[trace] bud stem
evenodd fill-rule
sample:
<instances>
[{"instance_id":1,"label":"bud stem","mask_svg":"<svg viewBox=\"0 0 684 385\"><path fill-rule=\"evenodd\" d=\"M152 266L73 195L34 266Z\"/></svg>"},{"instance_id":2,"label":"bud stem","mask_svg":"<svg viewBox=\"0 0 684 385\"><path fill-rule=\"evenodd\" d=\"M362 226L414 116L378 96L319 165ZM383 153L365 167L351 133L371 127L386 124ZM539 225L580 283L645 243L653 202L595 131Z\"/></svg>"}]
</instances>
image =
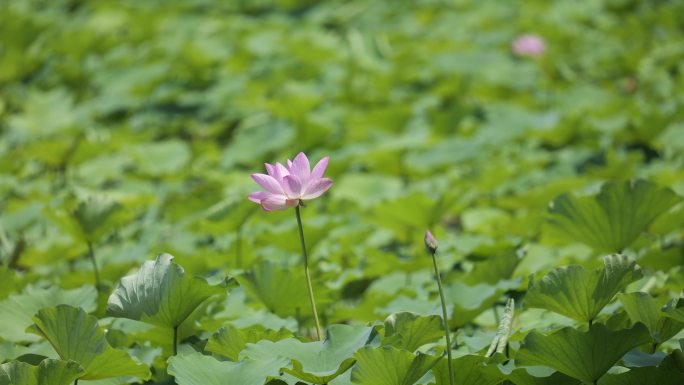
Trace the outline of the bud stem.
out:
<instances>
[{"instance_id":1,"label":"bud stem","mask_svg":"<svg viewBox=\"0 0 684 385\"><path fill-rule=\"evenodd\" d=\"M91 261L94 273L95 283L96 288L98 292L101 290L101 284L98 267L93 246L91 241L87 242L88 250L88 256Z\"/></svg>"},{"instance_id":2,"label":"bud stem","mask_svg":"<svg viewBox=\"0 0 684 385\"><path fill-rule=\"evenodd\" d=\"M439 271L436 259L436 250L430 249L434 268L435 275L438 287L441 303L442 312L443 316L443 324L444 328L447 347L447 353L449 373L449 381L450 385L454 385L454 377L452 360L451 343L449 327L446 304Z\"/></svg>"}]
</instances>

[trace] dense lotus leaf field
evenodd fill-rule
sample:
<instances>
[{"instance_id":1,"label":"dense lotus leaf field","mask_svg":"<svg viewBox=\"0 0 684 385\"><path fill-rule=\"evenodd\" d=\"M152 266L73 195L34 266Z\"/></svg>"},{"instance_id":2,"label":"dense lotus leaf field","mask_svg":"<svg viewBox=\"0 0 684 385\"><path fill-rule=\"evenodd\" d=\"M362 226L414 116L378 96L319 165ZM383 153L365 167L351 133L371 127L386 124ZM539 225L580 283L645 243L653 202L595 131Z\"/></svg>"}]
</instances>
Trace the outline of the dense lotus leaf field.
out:
<instances>
[{"instance_id":1,"label":"dense lotus leaf field","mask_svg":"<svg viewBox=\"0 0 684 385\"><path fill-rule=\"evenodd\" d=\"M4 0L0 2L0 385L135 384L222 385L302 384L357 385L605 385L684 385L684 2L678 0L514 1L419 0L415 1L211 0ZM302 151L312 167L321 159L328 162L325 174L302 168ZM276 193L264 189L264 177L252 173L277 175ZM320 340L309 293L315 294Z\"/></svg>"}]
</instances>

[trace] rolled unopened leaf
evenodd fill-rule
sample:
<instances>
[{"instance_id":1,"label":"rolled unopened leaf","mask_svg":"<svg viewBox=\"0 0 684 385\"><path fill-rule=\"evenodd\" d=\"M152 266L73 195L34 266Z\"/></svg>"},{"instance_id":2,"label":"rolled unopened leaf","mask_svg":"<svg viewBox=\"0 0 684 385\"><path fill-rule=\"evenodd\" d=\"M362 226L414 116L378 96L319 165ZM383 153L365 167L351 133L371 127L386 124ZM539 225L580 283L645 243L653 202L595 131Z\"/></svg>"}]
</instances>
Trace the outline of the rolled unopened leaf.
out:
<instances>
[{"instance_id":1,"label":"rolled unopened leaf","mask_svg":"<svg viewBox=\"0 0 684 385\"><path fill-rule=\"evenodd\" d=\"M513 298L509 298L506 305L504 314L499 324L497 333L488 350L485 356L489 357L495 353L504 353L507 345L508 339L511 333L514 316L515 303Z\"/></svg>"}]
</instances>

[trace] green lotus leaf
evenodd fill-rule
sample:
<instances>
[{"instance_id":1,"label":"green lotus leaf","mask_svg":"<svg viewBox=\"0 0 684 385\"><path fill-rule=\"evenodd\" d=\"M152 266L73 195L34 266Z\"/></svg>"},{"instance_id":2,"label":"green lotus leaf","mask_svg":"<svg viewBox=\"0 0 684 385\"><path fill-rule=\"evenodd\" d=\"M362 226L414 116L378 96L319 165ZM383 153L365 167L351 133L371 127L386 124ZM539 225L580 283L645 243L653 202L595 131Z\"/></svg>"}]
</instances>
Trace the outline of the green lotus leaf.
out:
<instances>
[{"instance_id":1,"label":"green lotus leaf","mask_svg":"<svg viewBox=\"0 0 684 385\"><path fill-rule=\"evenodd\" d=\"M137 171L152 176L162 176L166 174L176 173L184 167L191 157L191 150L186 142L178 140L165 140L161 141L147 142L131 146L129 152L135 160Z\"/></svg>"},{"instance_id":2,"label":"green lotus leaf","mask_svg":"<svg viewBox=\"0 0 684 385\"><path fill-rule=\"evenodd\" d=\"M37 367L24 362L14 361L0 365L0 385L66 385L70 384L80 377L83 372L83 368L77 363L73 361L65 361L54 359L44 359Z\"/></svg>"},{"instance_id":3,"label":"green lotus leaf","mask_svg":"<svg viewBox=\"0 0 684 385\"><path fill-rule=\"evenodd\" d=\"M35 324L31 326L29 330L47 339L61 358L65 360L72 360L83 366L84 372L78 377L85 380L99 379L123 376L134 376L144 380L150 378L150 372L147 366L133 360L126 352L112 348L106 339L104 332L99 326L97 318L89 315L81 309L66 305L59 305L55 307L44 308L33 317Z\"/></svg>"},{"instance_id":4,"label":"green lotus leaf","mask_svg":"<svg viewBox=\"0 0 684 385\"><path fill-rule=\"evenodd\" d=\"M631 328L617 331L611 331L601 324L593 324L588 331L584 332L568 327L559 330L549 335L544 335L536 331L530 332L525 338L523 347L517 352L516 361L518 365L529 366L540 365L550 367L562 373L587 383L595 383L626 353L633 348L651 341L648 330L643 324L638 324Z\"/></svg>"},{"instance_id":5,"label":"green lotus leaf","mask_svg":"<svg viewBox=\"0 0 684 385\"><path fill-rule=\"evenodd\" d=\"M238 361L240 353L248 343L254 344L262 340L276 341L291 337L293 333L286 329L275 330L267 329L259 325L255 325L245 329L238 329L231 324L220 329L209 338L205 347L205 351L222 355L234 361Z\"/></svg>"},{"instance_id":6,"label":"green lotus leaf","mask_svg":"<svg viewBox=\"0 0 684 385\"><path fill-rule=\"evenodd\" d=\"M441 358L440 356L434 356L421 353L416 354L390 346L384 346L379 348L365 347L354 354L354 358L358 360L351 373L351 379L352 383L362 385L412 385L427 373Z\"/></svg>"},{"instance_id":7,"label":"green lotus leaf","mask_svg":"<svg viewBox=\"0 0 684 385\"><path fill-rule=\"evenodd\" d=\"M666 316L680 323L684 323L684 297L680 297L678 300L674 300L668 304L664 311L665 311Z\"/></svg>"},{"instance_id":8,"label":"green lotus leaf","mask_svg":"<svg viewBox=\"0 0 684 385\"><path fill-rule=\"evenodd\" d=\"M107 314L111 316L137 320L160 326L176 328L195 310L206 300L215 295L226 293L226 289L220 285L212 286L205 279L198 277L186 277L183 268L179 265L172 262L173 257L168 254L160 254L155 261L146 261L137 273L121 279L117 287L109 298L107 306Z\"/></svg>"},{"instance_id":9,"label":"green lotus leaf","mask_svg":"<svg viewBox=\"0 0 684 385\"><path fill-rule=\"evenodd\" d=\"M97 290L88 284L76 289L67 290L55 287L43 289L27 288L23 293L12 295L0 302L0 337L10 341L23 342L31 342L40 340L38 336L26 332L26 328L33 324L32 318L41 308L63 304L74 306L81 306L86 312L93 312L96 308Z\"/></svg>"},{"instance_id":10,"label":"green lotus leaf","mask_svg":"<svg viewBox=\"0 0 684 385\"><path fill-rule=\"evenodd\" d=\"M495 252L487 258L481 261L477 261L473 266L472 270L462 274L459 277L460 280L469 285L475 285L483 283L494 285L504 280L510 279L522 259L521 257L522 253L515 248L509 248Z\"/></svg>"},{"instance_id":11,"label":"green lotus leaf","mask_svg":"<svg viewBox=\"0 0 684 385\"><path fill-rule=\"evenodd\" d=\"M619 298L626 312L633 323L639 322L643 324L648 328L651 335L658 344L666 341L675 335L684 328L684 324L666 316L666 314L660 310L664 304L663 301L658 301L647 293L639 292L634 293L620 294Z\"/></svg>"},{"instance_id":12,"label":"green lotus leaf","mask_svg":"<svg viewBox=\"0 0 684 385\"><path fill-rule=\"evenodd\" d=\"M512 371L507 377L509 381L516 385L581 385L581 382L574 378L548 368L553 373L545 375L533 375L530 371L531 368L520 368ZM538 368L546 368L544 367L535 367Z\"/></svg>"},{"instance_id":13,"label":"green lotus leaf","mask_svg":"<svg viewBox=\"0 0 684 385\"><path fill-rule=\"evenodd\" d=\"M212 357L196 352L188 354L179 354L168 359L168 373L173 376L178 385L262 385L268 378L277 376L281 367L287 364L287 359L276 357L263 360L247 360L239 362L221 362Z\"/></svg>"},{"instance_id":14,"label":"green lotus leaf","mask_svg":"<svg viewBox=\"0 0 684 385\"><path fill-rule=\"evenodd\" d=\"M268 261L264 261L254 266L249 272L237 277L240 286L244 288L249 296L261 302L272 312L283 317L296 315L299 309L300 314L310 314L310 306L306 305L309 300L303 271L290 267L283 267ZM321 293L318 289L316 298L320 303Z\"/></svg>"},{"instance_id":15,"label":"green lotus leaf","mask_svg":"<svg viewBox=\"0 0 684 385\"><path fill-rule=\"evenodd\" d=\"M560 196L552 202L549 209L551 216L549 220L553 227L566 237L583 243L599 251L606 252L621 252L638 238L642 232L646 231L651 222L683 199L669 188L662 188L652 183L640 180L616 183L612 182L604 184L598 194L594 196L578 197L566 194Z\"/></svg>"},{"instance_id":16,"label":"green lotus leaf","mask_svg":"<svg viewBox=\"0 0 684 385\"><path fill-rule=\"evenodd\" d=\"M76 239L86 242L96 243L104 236L111 232L117 223L117 213L121 212L122 206L108 196L103 194L92 194L86 196L80 197L76 206L70 213L57 211L48 211L47 214L51 220Z\"/></svg>"},{"instance_id":17,"label":"green lotus leaf","mask_svg":"<svg viewBox=\"0 0 684 385\"><path fill-rule=\"evenodd\" d=\"M285 339L276 342L263 340L255 344L248 344L241 356L253 359L262 359L277 356L288 358L291 362L292 367L284 367L280 369L304 381L319 384L326 384L350 368L355 362L351 355L364 346L370 343L375 336L375 331L373 327L344 325L336 324L328 327L325 340L305 343L293 338Z\"/></svg>"},{"instance_id":18,"label":"green lotus leaf","mask_svg":"<svg viewBox=\"0 0 684 385\"><path fill-rule=\"evenodd\" d=\"M644 367L632 368L626 372L618 374L606 374L598 383L598 385L643 385L647 384L668 385L679 385L684 384L684 373L676 371L662 369L650 366Z\"/></svg>"},{"instance_id":19,"label":"green lotus leaf","mask_svg":"<svg viewBox=\"0 0 684 385\"><path fill-rule=\"evenodd\" d=\"M442 318L436 315L424 316L408 312L401 312L390 315L385 321L385 334L383 340L383 345L391 345L408 351L413 352L421 346L444 337L444 329L442 325Z\"/></svg>"},{"instance_id":20,"label":"green lotus leaf","mask_svg":"<svg viewBox=\"0 0 684 385\"><path fill-rule=\"evenodd\" d=\"M448 304L453 304L453 311L449 318L449 323L452 328L459 327L465 325L474 319L486 309L490 309L500 298L503 293L510 289L518 286L518 280L504 280L493 285L481 283L476 285L470 286L460 281L454 281L447 285L445 289L445 296Z\"/></svg>"},{"instance_id":21,"label":"green lotus leaf","mask_svg":"<svg viewBox=\"0 0 684 385\"><path fill-rule=\"evenodd\" d=\"M455 385L496 385L502 382L505 377L503 373L498 369L496 364L487 365L488 358L476 355L466 355L452 359L455 377ZM448 361L443 358L432 370L434 374L437 385L450 385L449 377Z\"/></svg>"},{"instance_id":22,"label":"green lotus leaf","mask_svg":"<svg viewBox=\"0 0 684 385\"><path fill-rule=\"evenodd\" d=\"M538 282L532 281L524 300L527 307L547 309L582 322L588 322L593 321L602 309L611 301L614 296L628 284L640 278L642 273L635 268L635 263L625 256L614 254L604 258L604 268L587 271L582 266L574 265L558 268L550 272Z\"/></svg>"}]
</instances>

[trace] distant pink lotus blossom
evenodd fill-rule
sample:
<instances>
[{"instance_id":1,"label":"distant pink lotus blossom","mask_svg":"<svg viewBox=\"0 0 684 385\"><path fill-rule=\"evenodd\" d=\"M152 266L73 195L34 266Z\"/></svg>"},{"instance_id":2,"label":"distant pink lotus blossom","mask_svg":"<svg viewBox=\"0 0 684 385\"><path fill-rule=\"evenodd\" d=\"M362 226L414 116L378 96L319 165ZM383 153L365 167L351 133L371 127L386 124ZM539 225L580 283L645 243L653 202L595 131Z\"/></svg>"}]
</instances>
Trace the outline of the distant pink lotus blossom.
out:
<instances>
[{"instance_id":1,"label":"distant pink lotus blossom","mask_svg":"<svg viewBox=\"0 0 684 385\"><path fill-rule=\"evenodd\" d=\"M249 194L248 198L252 201L261 205L265 211L284 210L288 208L298 206L302 201L317 198L330 188L333 182L328 178L322 178L327 167L329 158L327 156L321 159L311 171L308 157L302 151L291 161L287 159L287 167L278 162L273 165L266 163L265 167L268 174L252 173L252 179L266 191L260 191Z\"/></svg>"},{"instance_id":2,"label":"distant pink lotus blossom","mask_svg":"<svg viewBox=\"0 0 684 385\"><path fill-rule=\"evenodd\" d=\"M512 42L512 47L513 51L516 55L523 56L528 56L533 57L540 56L544 53L546 46L543 38L537 35L530 34L526 34L518 37Z\"/></svg>"}]
</instances>

